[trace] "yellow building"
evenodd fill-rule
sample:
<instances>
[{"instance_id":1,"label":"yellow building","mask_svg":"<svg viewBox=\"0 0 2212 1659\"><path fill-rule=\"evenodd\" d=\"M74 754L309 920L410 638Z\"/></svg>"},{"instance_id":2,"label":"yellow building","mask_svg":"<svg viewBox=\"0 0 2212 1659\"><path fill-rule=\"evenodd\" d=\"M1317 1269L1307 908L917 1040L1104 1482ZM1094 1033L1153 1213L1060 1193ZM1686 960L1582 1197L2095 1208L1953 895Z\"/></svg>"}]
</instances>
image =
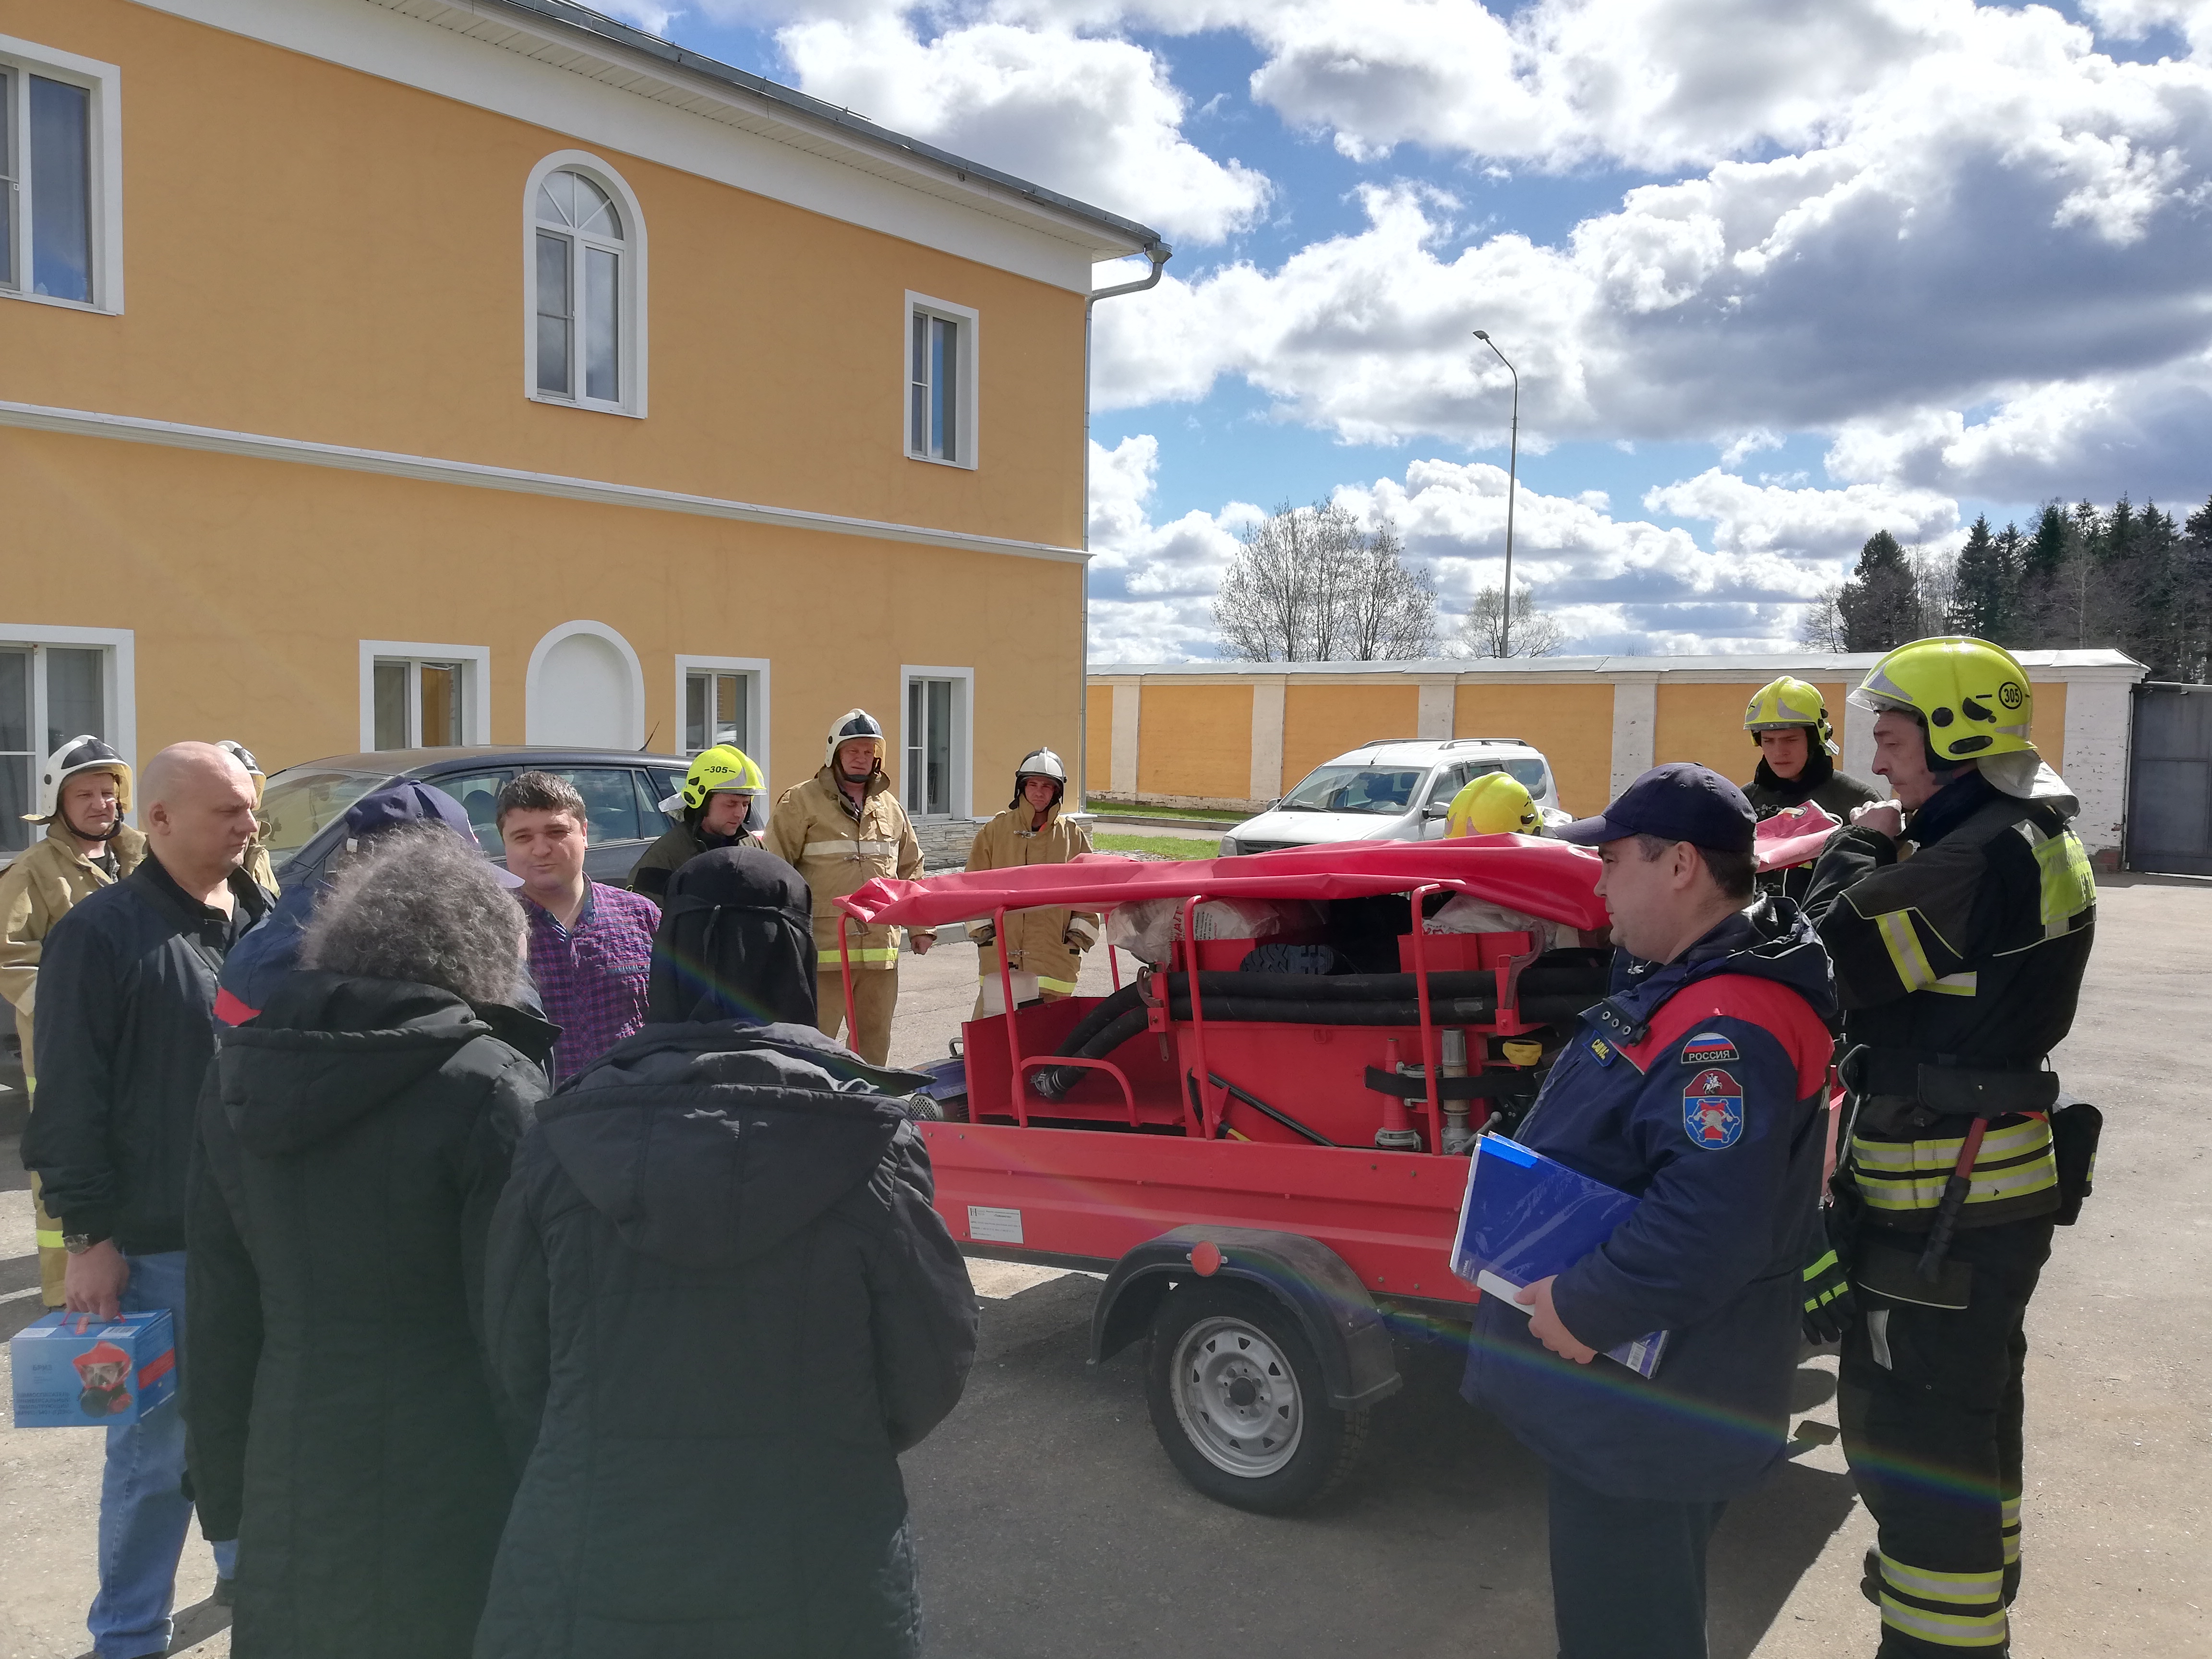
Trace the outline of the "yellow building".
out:
<instances>
[{"instance_id":1,"label":"yellow building","mask_svg":"<svg viewBox=\"0 0 2212 1659\"><path fill-rule=\"evenodd\" d=\"M1330 757L1382 738L1518 738L1546 753L1565 809L1593 815L1639 774L1656 764L1691 760L1747 783L1759 756L1741 722L1752 692L1779 674L1795 675L1820 687L1842 746L1838 769L1871 780L1873 716L1844 702L1878 655L1796 653L1780 655L1555 657L1509 660L1294 664L1217 662L1097 667L1090 678L1085 786L1094 799L1260 810ZM2034 696L2033 741L2082 800L2078 831L2091 851L2118 853L2127 799L2131 691L2145 668L2115 650L2021 651Z\"/></svg>"},{"instance_id":2,"label":"yellow building","mask_svg":"<svg viewBox=\"0 0 2212 1659\"><path fill-rule=\"evenodd\" d=\"M456 743L600 744L682 751L733 736L787 786L814 770L830 718L857 702L878 714L917 816L988 811L1019 756L1042 744L1078 750L1082 702L1086 313L1095 262L1167 251L1152 232L552 0L6 0L0 11L0 859L20 845L33 756L59 738L93 730L134 757L182 738L240 738L270 767L358 750Z\"/></svg>"}]
</instances>

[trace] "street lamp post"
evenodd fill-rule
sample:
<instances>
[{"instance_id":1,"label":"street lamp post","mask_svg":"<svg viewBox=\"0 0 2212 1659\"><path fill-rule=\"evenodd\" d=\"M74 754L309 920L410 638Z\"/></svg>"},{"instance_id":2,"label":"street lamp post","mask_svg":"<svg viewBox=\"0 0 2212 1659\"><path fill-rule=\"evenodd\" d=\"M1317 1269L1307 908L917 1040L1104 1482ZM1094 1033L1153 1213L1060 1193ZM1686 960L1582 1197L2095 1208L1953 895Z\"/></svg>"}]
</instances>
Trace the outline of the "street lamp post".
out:
<instances>
[{"instance_id":1,"label":"street lamp post","mask_svg":"<svg viewBox=\"0 0 2212 1659\"><path fill-rule=\"evenodd\" d=\"M1517 495L1517 415L1518 386L1517 371L1485 331L1476 330L1473 335L1490 348L1512 376L1512 390L1508 504L1504 587L1500 631L1501 658L1510 657L1510 636L1512 599L1511 582L1515 509Z\"/></svg>"}]
</instances>

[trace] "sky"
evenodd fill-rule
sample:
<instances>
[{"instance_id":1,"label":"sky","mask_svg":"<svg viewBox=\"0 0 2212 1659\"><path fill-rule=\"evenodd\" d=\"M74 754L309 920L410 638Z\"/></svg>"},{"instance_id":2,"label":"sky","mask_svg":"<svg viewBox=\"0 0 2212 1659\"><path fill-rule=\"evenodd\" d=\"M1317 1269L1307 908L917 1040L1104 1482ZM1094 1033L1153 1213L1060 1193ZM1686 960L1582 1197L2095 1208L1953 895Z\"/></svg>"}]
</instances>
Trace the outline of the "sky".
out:
<instances>
[{"instance_id":1,"label":"sky","mask_svg":"<svg viewBox=\"0 0 2212 1659\"><path fill-rule=\"evenodd\" d=\"M1955 547L1977 514L2025 523L2046 499L2154 501L2185 514L2212 495L2212 0L2083 0L2055 7L1927 0L598 0L609 13L951 149L1156 227L1176 250L1158 289L1097 306L1092 378L1091 657L1095 665L1215 658L1211 601L1243 530L1279 504L1340 499L1372 526L1387 518L1436 580L1447 639L1477 590L1502 581L1512 380L1472 331L1486 329L1520 372L1514 573L1577 651L1667 653L1789 650L1808 603L1847 575L1859 545L1878 529L1931 550Z\"/></svg>"}]
</instances>

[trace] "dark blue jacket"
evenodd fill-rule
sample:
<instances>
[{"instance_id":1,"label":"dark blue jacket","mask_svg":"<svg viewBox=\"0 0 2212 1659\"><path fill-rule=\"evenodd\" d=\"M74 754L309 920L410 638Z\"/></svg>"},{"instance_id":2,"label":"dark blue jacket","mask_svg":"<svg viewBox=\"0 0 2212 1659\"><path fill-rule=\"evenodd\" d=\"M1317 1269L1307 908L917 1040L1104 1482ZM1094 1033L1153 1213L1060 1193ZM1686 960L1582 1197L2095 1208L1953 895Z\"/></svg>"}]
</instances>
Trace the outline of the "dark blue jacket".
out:
<instances>
[{"instance_id":1,"label":"dark blue jacket","mask_svg":"<svg viewBox=\"0 0 2212 1659\"><path fill-rule=\"evenodd\" d=\"M1516 1138L1526 1146L1642 1200L1605 1245L1558 1277L1553 1304L1565 1327L1600 1356L1586 1367L1554 1357L1531 1337L1527 1314L1487 1297L1479 1307L1463 1391L1561 1473L1594 1490L1630 1498L1716 1502L1747 1491L1780 1456L1800 1337L1800 1279L1821 1181L1833 978L1815 933L1790 900L1772 896L1723 922L1673 963L1656 964L1616 957L1613 997L1582 1017ZM1605 1350L1662 1328L1669 1345L1649 1381L1605 1356ZM1630 1029L1606 1030L1600 1013L1609 1006Z\"/></svg>"}]
</instances>

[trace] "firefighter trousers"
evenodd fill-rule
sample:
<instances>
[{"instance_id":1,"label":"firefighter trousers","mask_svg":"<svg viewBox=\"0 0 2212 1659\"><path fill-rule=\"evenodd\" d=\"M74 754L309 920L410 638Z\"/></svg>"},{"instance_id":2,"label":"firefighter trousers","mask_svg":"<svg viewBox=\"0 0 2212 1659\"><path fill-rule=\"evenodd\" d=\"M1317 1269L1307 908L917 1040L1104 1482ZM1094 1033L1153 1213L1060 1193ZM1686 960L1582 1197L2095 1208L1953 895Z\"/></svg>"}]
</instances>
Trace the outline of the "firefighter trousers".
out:
<instances>
[{"instance_id":1,"label":"firefighter trousers","mask_svg":"<svg viewBox=\"0 0 2212 1659\"><path fill-rule=\"evenodd\" d=\"M2019 1582L2025 1314L2051 1243L2052 1222L2040 1218L1958 1232L1949 1258L1973 1269L1968 1308L1940 1310L1860 1292L1860 1316L1844 1340L1838 1396L1843 1443L1858 1492L1876 1523L1882 1631L1879 1659L2004 1655L2008 1639L2007 1608ZM1859 1240L1917 1253L1922 1236L1869 1227Z\"/></svg>"},{"instance_id":2,"label":"firefighter trousers","mask_svg":"<svg viewBox=\"0 0 2212 1659\"><path fill-rule=\"evenodd\" d=\"M878 1066L887 1065L891 1024L896 1002L898 972L896 963L887 968L854 969L851 975L855 1030L846 1036L847 1044L865 1061ZM829 1036L838 1037L845 1024L844 982L841 971L834 967L817 972L817 1027Z\"/></svg>"}]
</instances>

